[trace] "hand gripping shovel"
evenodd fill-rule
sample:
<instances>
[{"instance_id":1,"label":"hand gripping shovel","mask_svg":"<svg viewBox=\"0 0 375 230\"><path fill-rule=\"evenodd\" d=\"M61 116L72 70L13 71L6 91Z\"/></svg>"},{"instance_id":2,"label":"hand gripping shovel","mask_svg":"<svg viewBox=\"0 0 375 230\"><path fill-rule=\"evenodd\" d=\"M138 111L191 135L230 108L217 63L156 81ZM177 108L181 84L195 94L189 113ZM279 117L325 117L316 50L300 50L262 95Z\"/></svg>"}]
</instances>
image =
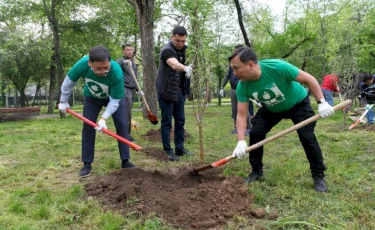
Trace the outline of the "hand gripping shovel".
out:
<instances>
[{"instance_id":1,"label":"hand gripping shovel","mask_svg":"<svg viewBox=\"0 0 375 230\"><path fill-rule=\"evenodd\" d=\"M249 152L266 144L287 134L315 121L320 118L320 114L316 114L316 115L297 124L287 129L267 138L262 141L250 146L246 148L246 152ZM218 161L214 162L211 164L195 169L190 172L190 174L195 175L202 171L222 165L237 157L230 155ZM335 111L344 107L350 104L352 100L347 100L333 107Z\"/></svg>"},{"instance_id":2,"label":"hand gripping shovel","mask_svg":"<svg viewBox=\"0 0 375 230\"><path fill-rule=\"evenodd\" d=\"M108 134L108 135L113 137L120 141L129 146L133 149L137 151L143 148L118 135L108 130L103 128L101 131L104 133ZM97 124L93 122L79 114L68 108L66 111L76 117L93 127L95 127L94 128L98 126Z\"/></svg>"},{"instance_id":3,"label":"hand gripping shovel","mask_svg":"<svg viewBox=\"0 0 375 230\"><path fill-rule=\"evenodd\" d=\"M372 109L373 105L374 104L369 105L369 104L366 105L366 109L365 111L359 118L355 123L349 126L349 130L353 129L353 128L359 124L360 122L371 109Z\"/></svg>"},{"instance_id":4,"label":"hand gripping shovel","mask_svg":"<svg viewBox=\"0 0 375 230\"><path fill-rule=\"evenodd\" d=\"M144 96L145 95L141 95L142 100L145 105L148 112L147 116L150 122L155 125L158 124L158 120L157 116L151 113L150 109L146 100ZM138 89L141 90L139 84L135 75L132 69L132 65L131 61L124 61L124 62L129 68L132 76L136 84Z\"/></svg>"}]
</instances>

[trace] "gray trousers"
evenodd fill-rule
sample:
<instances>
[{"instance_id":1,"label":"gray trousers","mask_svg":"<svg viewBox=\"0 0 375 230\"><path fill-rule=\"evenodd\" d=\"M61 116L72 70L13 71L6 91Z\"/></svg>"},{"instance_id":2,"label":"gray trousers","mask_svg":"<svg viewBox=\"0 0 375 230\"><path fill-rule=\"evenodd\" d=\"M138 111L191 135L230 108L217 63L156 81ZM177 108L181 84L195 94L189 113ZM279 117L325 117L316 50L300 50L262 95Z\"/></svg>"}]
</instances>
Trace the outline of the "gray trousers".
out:
<instances>
[{"instance_id":1,"label":"gray trousers","mask_svg":"<svg viewBox=\"0 0 375 230\"><path fill-rule=\"evenodd\" d=\"M237 105L238 101L237 100L236 91L235 89L231 89L230 91L231 103L232 113L232 117L234 121L234 128L236 128L236 124L237 110ZM247 124L246 129L250 129L251 127L250 119L250 115L248 114L247 120Z\"/></svg>"},{"instance_id":2,"label":"gray trousers","mask_svg":"<svg viewBox=\"0 0 375 230\"><path fill-rule=\"evenodd\" d=\"M131 125L132 113L133 95L133 89L125 87L125 105L127 116L128 132L130 137L131 129Z\"/></svg>"}]
</instances>

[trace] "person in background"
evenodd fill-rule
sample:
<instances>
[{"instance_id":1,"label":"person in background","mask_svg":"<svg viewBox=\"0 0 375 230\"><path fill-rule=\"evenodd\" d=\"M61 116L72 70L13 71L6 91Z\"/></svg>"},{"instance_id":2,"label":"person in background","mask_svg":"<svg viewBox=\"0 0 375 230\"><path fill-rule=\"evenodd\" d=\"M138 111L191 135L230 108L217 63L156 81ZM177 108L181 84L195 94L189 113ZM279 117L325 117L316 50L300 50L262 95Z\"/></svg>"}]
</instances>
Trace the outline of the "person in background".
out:
<instances>
[{"instance_id":1,"label":"person in background","mask_svg":"<svg viewBox=\"0 0 375 230\"><path fill-rule=\"evenodd\" d=\"M324 76L323 81L321 87L325 100L332 106L334 106L333 93L334 92L339 92L338 84L339 80L339 77L335 74L331 74Z\"/></svg>"},{"instance_id":2,"label":"person in background","mask_svg":"<svg viewBox=\"0 0 375 230\"><path fill-rule=\"evenodd\" d=\"M161 124L161 135L164 152L169 159L173 161L178 161L180 156L187 155L194 155L184 148L184 135L185 113L184 107L187 93L188 95L189 88L189 79L193 69L192 65L187 66L185 63L187 31L183 26L176 26L172 32L171 40L163 47L160 53L160 61L156 83L157 95L162 117ZM172 127L172 116L174 119L174 135L175 153L170 144L170 134Z\"/></svg>"},{"instance_id":3,"label":"person in background","mask_svg":"<svg viewBox=\"0 0 375 230\"><path fill-rule=\"evenodd\" d=\"M361 90L361 92L364 92L367 88L375 86L374 85L375 75L372 76L368 73L364 73L363 76L363 81L360 86ZM367 124L373 125L374 119L374 112L372 107L367 113L366 116L367 120ZM367 104L367 101L366 102Z\"/></svg>"},{"instance_id":4,"label":"person in background","mask_svg":"<svg viewBox=\"0 0 375 230\"><path fill-rule=\"evenodd\" d=\"M245 132L248 113L248 106L249 98L254 99L262 103L262 107L258 109L257 113L252 120L252 128L250 132L250 145L253 145L265 139L268 132L283 119L291 119L294 124L299 123L315 115L314 114L307 91L301 84L305 84L318 103L318 109L319 113L322 118L328 117L334 113L333 107L326 102L319 85L315 78L311 75L284 61L275 59L267 59L258 62L257 57L253 49L246 47L236 49L229 59L235 75L240 79L237 87L238 111L237 120L238 142L233 152L233 156L240 158L247 156L246 150L247 146L245 139ZM326 167L323 160L322 152L314 132L316 122L313 122L297 130L298 135L309 162L314 184L315 190L319 192L327 192L328 190L324 179ZM259 180L263 177L263 147L259 147L249 153L249 162L252 168L252 171L246 181L248 183Z\"/></svg>"},{"instance_id":5,"label":"person in background","mask_svg":"<svg viewBox=\"0 0 375 230\"><path fill-rule=\"evenodd\" d=\"M90 49L88 56L85 56L74 65L69 71L61 87L61 92L60 103L58 107L61 112L66 113L66 109L70 107L68 101L73 89L80 78L84 78L84 93L83 116L96 124L99 113L104 105L106 108L98 122L98 126L95 129L84 122L82 133L82 157L83 167L80 172L80 177L86 177L90 175L94 158L96 130L100 132L103 128L107 129L106 120L112 116L116 130L116 134L124 138L128 138L128 125L126 117L127 116L124 98L124 81L121 69L117 62L113 61L107 48L100 46L96 46ZM118 145L121 161L121 168L131 168L136 167L129 161L130 155L129 150L129 146L119 141Z\"/></svg>"},{"instance_id":6,"label":"person in background","mask_svg":"<svg viewBox=\"0 0 375 230\"><path fill-rule=\"evenodd\" d=\"M237 101L236 88L239 81L239 79L234 75L233 70L230 65L224 78L222 86L220 92L219 92L221 97L224 97L224 89L228 82L229 80L231 88L230 92L231 104L232 113L231 115L234 122L234 128L231 133L233 134L237 134L236 124L237 114ZM247 120L247 124L246 128L245 135L248 135L251 129L250 116L254 116L253 108L253 104L250 100L248 109L249 111L249 115ZM235 50L236 49L244 46L240 44L235 46Z\"/></svg>"},{"instance_id":7,"label":"person in background","mask_svg":"<svg viewBox=\"0 0 375 230\"><path fill-rule=\"evenodd\" d=\"M117 59L116 62L121 66L124 79L125 93L125 102L126 108L130 108L131 109L126 109L127 114L127 118L129 126L128 131L129 135L128 139L133 142L136 140L131 136L131 127L132 113L133 97L133 93L134 89L140 96L144 96L142 90L138 88L136 83L132 75L131 76L131 71L125 61L129 60L131 63L133 72L137 79L138 79L137 69L137 65L134 63L133 59L134 49L132 45L130 44L123 44L122 49L123 57Z\"/></svg>"}]
</instances>

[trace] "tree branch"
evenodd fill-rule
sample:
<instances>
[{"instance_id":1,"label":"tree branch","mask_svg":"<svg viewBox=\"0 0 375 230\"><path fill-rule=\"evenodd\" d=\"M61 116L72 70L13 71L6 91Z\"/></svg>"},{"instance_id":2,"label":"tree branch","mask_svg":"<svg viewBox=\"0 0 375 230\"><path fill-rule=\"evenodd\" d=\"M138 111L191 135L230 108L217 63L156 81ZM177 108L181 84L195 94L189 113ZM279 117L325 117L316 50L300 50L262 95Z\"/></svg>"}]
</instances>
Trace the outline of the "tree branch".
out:
<instances>
[{"instance_id":1,"label":"tree branch","mask_svg":"<svg viewBox=\"0 0 375 230\"><path fill-rule=\"evenodd\" d=\"M308 38L305 38L293 47L292 48L288 53L282 56L282 58L286 58L288 57L296 50L304 43L310 40L309 36Z\"/></svg>"}]
</instances>

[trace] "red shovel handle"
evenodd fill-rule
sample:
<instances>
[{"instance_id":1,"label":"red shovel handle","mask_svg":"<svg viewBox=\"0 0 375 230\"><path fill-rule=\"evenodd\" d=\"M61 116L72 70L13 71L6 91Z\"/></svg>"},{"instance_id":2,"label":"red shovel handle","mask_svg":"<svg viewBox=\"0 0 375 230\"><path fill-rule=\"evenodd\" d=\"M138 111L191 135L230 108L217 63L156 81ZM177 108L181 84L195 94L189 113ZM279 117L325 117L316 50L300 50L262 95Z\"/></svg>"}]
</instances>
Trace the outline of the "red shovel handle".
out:
<instances>
[{"instance_id":1,"label":"red shovel handle","mask_svg":"<svg viewBox=\"0 0 375 230\"><path fill-rule=\"evenodd\" d=\"M133 149L137 151L141 149L142 149L142 147L137 145L122 137L108 130L103 128L101 131L104 133L108 134L108 135L113 137L120 141L129 146ZM97 127L99 126L95 123L86 118L79 114L68 108L67 107L66 111L76 117L93 127Z\"/></svg>"}]
</instances>

